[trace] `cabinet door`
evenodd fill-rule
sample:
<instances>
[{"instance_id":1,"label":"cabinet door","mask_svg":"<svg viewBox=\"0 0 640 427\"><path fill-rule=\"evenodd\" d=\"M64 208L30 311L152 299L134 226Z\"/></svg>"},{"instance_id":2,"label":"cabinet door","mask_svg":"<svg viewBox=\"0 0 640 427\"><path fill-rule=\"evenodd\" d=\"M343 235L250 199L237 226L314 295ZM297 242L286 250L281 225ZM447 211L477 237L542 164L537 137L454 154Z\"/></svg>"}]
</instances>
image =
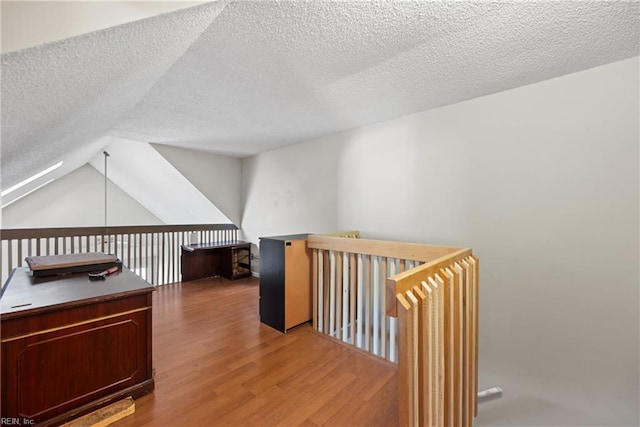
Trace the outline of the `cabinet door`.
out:
<instances>
[{"instance_id":1,"label":"cabinet door","mask_svg":"<svg viewBox=\"0 0 640 427\"><path fill-rule=\"evenodd\" d=\"M311 252L307 247L306 240L285 241L285 328L288 329L292 327L311 320L312 316L311 283L312 285L311 270Z\"/></svg>"},{"instance_id":2,"label":"cabinet door","mask_svg":"<svg viewBox=\"0 0 640 427\"><path fill-rule=\"evenodd\" d=\"M260 299L259 304L260 318L261 322L281 331L285 332L284 317L284 293L285 271L284 248L284 242L278 240L260 239Z\"/></svg>"}]
</instances>

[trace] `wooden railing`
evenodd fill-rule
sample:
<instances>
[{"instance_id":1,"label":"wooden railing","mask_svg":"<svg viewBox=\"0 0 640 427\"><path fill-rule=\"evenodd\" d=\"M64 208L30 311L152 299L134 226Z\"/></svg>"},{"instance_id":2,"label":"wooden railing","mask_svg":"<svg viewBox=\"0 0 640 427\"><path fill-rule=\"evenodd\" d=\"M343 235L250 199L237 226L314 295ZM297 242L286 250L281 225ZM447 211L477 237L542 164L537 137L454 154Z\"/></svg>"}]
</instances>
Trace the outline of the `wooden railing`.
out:
<instances>
[{"instance_id":1,"label":"wooden railing","mask_svg":"<svg viewBox=\"0 0 640 427\"><path fill-rule=\"evenodd\" d=\"M56 255L89 252L102 252L116 255L123 263L123 265L154 285L160 285L179 281L181 277L180 254L180 246L194 241L201 242L237 241L237 227L232 224L205 224L203 225L160 225L138 226L88 227L25 229L6 229L0 231L1 246L0 255L2 265L0 277L3 286L13 268L26 265L24 259L29 256Z\"/></svg>"},{"instance_id":2,"label":"wooden railing","mask_svg":"<svg viewBox=\"0 0 640 427\"><path fill-rule=\"evenodd\" d=\"M308 247L313 250L312 257L312 269L313 285L312 294L313 326L317 330L391 361L397 362L397 319L386 315L388 300L395 301L395 295L386 295L385 290L385 280L391 276L451 253L455 248L357 238L357 231L332 235L310 235L307 240Z\"/></svg>"},{"instance_id":3,"label":"wooden railing","mask_svg":"<svg viewBox=\"0 0 640 427\"><path fill-rule=\"evenodd\" d=\"M387 314L398 317L399 413L401 426L457 426L471 427L477 414L478 374L478 291L479 263L469 249L462 249L405 272L395 275L387 280L387 295L396 297L387 299Z\"/></svg>"},{"instance_id":4,"label":"wooden railing","mask_svg":"<svg viewBox=\"0 0 640 427\"><path fill-rule=\"evenodd\" d=\"M478 261L469 249L375 240L360 239L358 233L308 236L307 243L312 252L313 302L313 327L319 331L397 363L399 371L399 419L402 425L471 427L477 407Z\"/></svg>"}]
</instances>

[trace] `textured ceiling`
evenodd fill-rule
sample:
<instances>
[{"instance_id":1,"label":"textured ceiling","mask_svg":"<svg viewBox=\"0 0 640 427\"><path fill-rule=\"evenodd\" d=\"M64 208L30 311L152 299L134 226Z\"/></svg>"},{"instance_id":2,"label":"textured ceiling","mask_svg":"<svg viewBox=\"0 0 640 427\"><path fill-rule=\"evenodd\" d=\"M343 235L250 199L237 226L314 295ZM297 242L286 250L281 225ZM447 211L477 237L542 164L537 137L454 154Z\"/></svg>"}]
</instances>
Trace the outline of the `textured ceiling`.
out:
<instances>
[{"instance_id":1,"label":"textured ceiling","mask_svg":"<svg viewBox=\"0 0 640 427\"><path fill-rule=\"evenodd\" d=\"M56 42L2 55L2 189L62 159L66 161L60 172L83 165L101 151L106 136L179 146L239 156L245 156L352 128L528 84L633 56L639 55L640 2L563 1L551 2L325 1L240 1L211 3Z\"/></svg>"},{"instance_id":2,"label":"textured ceiling","mask_svg":"<svg viewBox=\"0 0 640 427\"><path fill-rule=\"evenodd\" d=\"M28 1L2 0L0 4L1 18L1 45L3 53L35 46L138 20L157 15L194 6L206 2L202 1L112 1Z\"/></svg>"}]
</instances>

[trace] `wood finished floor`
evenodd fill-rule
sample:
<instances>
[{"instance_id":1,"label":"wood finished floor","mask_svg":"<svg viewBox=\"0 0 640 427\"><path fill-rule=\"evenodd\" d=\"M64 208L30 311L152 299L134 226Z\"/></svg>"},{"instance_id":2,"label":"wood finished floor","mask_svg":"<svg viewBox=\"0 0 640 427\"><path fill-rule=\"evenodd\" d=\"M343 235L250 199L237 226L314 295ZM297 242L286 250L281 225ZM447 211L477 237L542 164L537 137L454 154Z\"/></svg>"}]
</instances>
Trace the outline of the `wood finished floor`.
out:
<instances>
[{"instance_id":1,"label":"wood finished floor","mask_svg":"<svg viewBox=\"0 0 640 427\"><path fill-rule=\"evenodd\" d=\"M112 425L116 427L137 426L318 426L397 425L397 369L393 364L348 347L313 331L309 324L303 325L283 334L259 322L258 299L258 279L252 278L233 282L217 278L160 287L154 294L153 319L153 362L156 372L154 393L136 400L136 413Z\"/></svg>"}]
</instances>

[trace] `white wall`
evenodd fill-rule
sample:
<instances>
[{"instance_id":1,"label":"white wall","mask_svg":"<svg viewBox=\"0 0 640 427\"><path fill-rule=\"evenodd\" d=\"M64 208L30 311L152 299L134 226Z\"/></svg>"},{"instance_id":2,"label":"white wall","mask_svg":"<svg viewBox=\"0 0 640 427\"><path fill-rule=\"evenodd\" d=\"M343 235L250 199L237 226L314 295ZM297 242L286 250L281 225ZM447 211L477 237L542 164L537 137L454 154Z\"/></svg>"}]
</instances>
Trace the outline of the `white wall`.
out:
<instances>
[{"instance_id":1,"label":"white wall","mask_svg":"<svg viewBox=\"0 0 640 427\"><path fill-rule=\"evenodd\" d=\"M243 208L242 229L247 239L256 243L261 236L313 232L326 232L334 230L337 226L337 199L338 171L337 154L340 147L340 140L328 140L317 143L295 145L283 150L278 150L247 158L242 160L242 184Z\"/></svg>"},{"instance_id":2,"label":"white wall","mask_svg":"<svg viewBox=\"0 0 640 427\"><path fill-rule=\"evenodd\" d=\"M360 229L364 236L472 247L481 260L480 387L503 386L505 398L481 406L478 425L639 425L639 390L639 134L638 57L571 75L374 125L246 159L243 163L244 216L242 226L251 241L268 234Z\"/></svg>"},{"instance_id":3,"label":"white wall","mask_svg":"<svg viewBox=\"0 0 640 427\"><path fill-rule=\"evenodd\" d=\"M85 165L2 209L2 228L27 228L104 226L104 176L91 166ZM160 220L109 180L107 185L108 205L108 225L148 225L163 224Z\"/></svg>"},{"instance_id":4,"label":"white wall","mask_svg":"<svg viewBox=\"0 0 640 427\"><path fill-rule=\"evenodd\" d=\"M241 220L241 159L194 150L157 144L153 144L154 148L202 193L206 197L231 220L234 224L239 225Z\"/></svg>"}]
</instances>

